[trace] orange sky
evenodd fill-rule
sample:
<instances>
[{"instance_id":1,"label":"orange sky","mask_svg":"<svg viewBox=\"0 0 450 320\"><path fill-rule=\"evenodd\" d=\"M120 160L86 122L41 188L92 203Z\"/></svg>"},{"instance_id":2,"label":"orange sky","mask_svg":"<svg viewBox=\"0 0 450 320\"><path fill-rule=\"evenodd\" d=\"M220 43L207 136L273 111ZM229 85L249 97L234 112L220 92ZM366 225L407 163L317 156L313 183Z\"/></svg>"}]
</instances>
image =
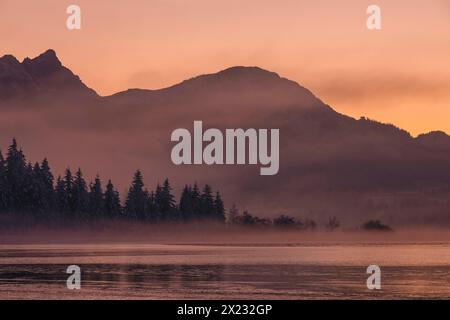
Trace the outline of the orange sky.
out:
<instances>
[{"instance_id":1,"label":"orange sky","mask_svg":"<svg viewBox=\"0 0 450 320\"><path fill-rule=\"evenodd\" d=\"M215 72L233 65L256 65L276 72L305 86L338 111L356 117L365 116L385 122L391 122L415 134L440 129L450 133L450 0L317 0L313 1L295 0L132 0L126 1L94 0L44 0L38 1L0 0L0 55L10 53L21 59L27 56L33 57L49 48L55 49L62 62L80 76L85 83L103 96L132 87L161 88L199 74ZM82 31L70 31L65 28L66 9L69 4L78 4L82 10ZM366 7L371 4L378 4L382 10L382 31L370 31L366 29Z\"/></svg>"}]
</instances>

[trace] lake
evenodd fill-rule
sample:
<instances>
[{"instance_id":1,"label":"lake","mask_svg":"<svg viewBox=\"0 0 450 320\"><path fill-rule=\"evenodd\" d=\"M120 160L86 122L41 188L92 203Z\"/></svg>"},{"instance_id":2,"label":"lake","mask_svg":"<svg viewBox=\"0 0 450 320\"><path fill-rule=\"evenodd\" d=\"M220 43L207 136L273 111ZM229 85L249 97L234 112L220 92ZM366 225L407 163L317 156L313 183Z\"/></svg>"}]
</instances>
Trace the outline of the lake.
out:
<instances>
[{"instance_id":1,"label":"lake","mask_svg":"<svg viewBox=\"0 0 450 320\"><path fill-rule=\"evenodd\" d=\"M375 299L450 298L450 243L416 244L412 243L386 244L317 244L308 244L209 245L107 244L40 245L14 244L0 245L0 299L356 299ZM369 290L366 285L368 265L380 265L382 290ZM69 290L66 286L68 265L78 265L81 269L81 290Z\"/></svg>"}]
</instances>

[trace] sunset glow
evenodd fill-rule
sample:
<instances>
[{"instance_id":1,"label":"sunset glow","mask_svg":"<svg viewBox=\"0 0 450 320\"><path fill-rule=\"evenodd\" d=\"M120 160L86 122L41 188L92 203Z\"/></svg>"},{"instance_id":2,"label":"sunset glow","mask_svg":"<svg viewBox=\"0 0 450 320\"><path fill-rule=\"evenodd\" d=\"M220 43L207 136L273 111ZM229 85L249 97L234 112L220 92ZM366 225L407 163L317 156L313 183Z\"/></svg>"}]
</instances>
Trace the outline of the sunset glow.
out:
<instances>
[{"instance_id":1,"label":"sunset glow","mask_svg":"<svg viewBox=\"0 0 450 320\"><path fill-rule=\"evenodd\" d=\"M450 62L450 4L447 0L375 1L382 9L382 31L369 31L366 27L368 1L352 1L322 0L312 2L299 0L275 1L205 1L160 0L123 2L78 0L77 4L82 8L82 30L71 32L65 28L66 10L71 1L46 0L37 2L0 0L0 55L12 54L20 59L37 55L50 48L56 51L65 65L79 75L84 82L102 95L108 95L131 88L162 88L203 73L212 73L235 65L258 66L300 83L338 111L356 117L365 116L384 122L390 122L415 134L436 130L450 131Z\"/></svg>"}]
</instances>

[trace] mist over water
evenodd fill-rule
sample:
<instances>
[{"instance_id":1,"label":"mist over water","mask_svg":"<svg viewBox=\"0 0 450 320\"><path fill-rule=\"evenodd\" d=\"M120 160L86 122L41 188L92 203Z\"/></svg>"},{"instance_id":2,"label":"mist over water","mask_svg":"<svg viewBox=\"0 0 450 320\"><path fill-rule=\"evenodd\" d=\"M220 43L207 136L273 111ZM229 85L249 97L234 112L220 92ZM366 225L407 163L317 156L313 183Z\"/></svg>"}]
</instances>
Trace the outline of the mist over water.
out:
<instances>
[{"instance_id":1,"label":"mist over water","mask_svg":"<svg viewBox=\"0 0 450 320\"><path fill-rule=\"evenodd\" d=\"M212 225L208 227L193 226L140 227L130 225L126 228L121 226L122 232L107 230L37 230L2 234L0 249L0 298L5 299L320 299L346 299L351 298L378 299L450 298L450 249L449 232L445 230L414 230L391 232L310 232L239 229L227 229ZM372 290L366 288L367 267L373 264L380 265L382 273L382 290ZM70 290L66 289L67 267L74 264L80 266L82 274L82 290Z\"/></svg>"}]
</instances>

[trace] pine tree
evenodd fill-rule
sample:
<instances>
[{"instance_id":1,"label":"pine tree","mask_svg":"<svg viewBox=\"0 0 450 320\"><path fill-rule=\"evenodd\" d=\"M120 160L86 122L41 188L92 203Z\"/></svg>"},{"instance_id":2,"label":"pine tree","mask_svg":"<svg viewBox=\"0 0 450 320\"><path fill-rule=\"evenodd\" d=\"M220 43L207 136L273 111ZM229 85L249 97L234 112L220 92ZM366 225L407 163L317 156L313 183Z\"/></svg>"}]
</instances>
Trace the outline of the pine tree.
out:
<instances>
[{"instance_id":1,"label":"pine tree","mask_svg":"<svg viewBox=\"0 0 450 320\"><path fill-rule=\"evenodd\" d=\"M52 210L54 209L55 203L54 186L53 188L54 181L54 177L51 172L49 164L47 160L48 159L44 159L41 164L38 176L42 189L42 195L43 199L42 200L43 210L49 215Z\"/></svg>"},{"instance_id":2,"label":"pine tree","mask_svg":"<svg viewBox=\"0 0 450 320\"><path fill-rule=\"evenodd\" d=\"M214 200L212 195L212 191L210 186L206 184L203 190L203 192L200 198L200 214L202 218L206 218L209 219L214 217L215 215L215 211Z\"/></svg>"},{"instance_id":3,"label":"pine tree","mask_svg":"<svg viewBox=\"0 0 450 320\"><path fill-rule=\"evenodd\" d=\"M86 183L83 176L81 169L78 169L75 178L73 182L72 197L72 212L81 220L86 220L88 217L88 211L89 197Z\"/></svg>"},{"instance_id":4,"label":"pine tree","mask_svg":"<svg viewBox=\"0 0 450 320\"><path fill-rule=\"evenodd\" d=\"M192 194L192 187L187 185L186 185L183 190L180 198L179 207L179 211L181 220L185 221L185 222L190 220L193 218L194 212Z\"/></svg>"},{"instance_id":5,"label":"pine tree","mask_svg":"<svg viewBox=\"0 0 450 320\"><path fill-rule=\"evenodd\" d=\"M29 184L29 188L30 190L28 199L29 203L29 208L30 212L32 212L35 217L39 216L39 221L43 221L47 218L46 214L46 210L44 202L44 190L42 182L40 179L40 171L41 169L39 163L36 162L28 174Z\"/></svg>"},{"instance_id":6,"label":"pine tree","mask_svg":"<svg viewBox=\"0 0 450 320\"><path fill-rule=\"evenodd\" d=\"M147 215L149 220L153 222L156 222L158 219L158 211L156 203L156 197L154 192L152 190L149 195L147 207Z\"/></svg>"},{"instance_id":7,"label":"pine tree","mask_svg":"<svg viewBox=\"0 0 450 320\"><path fill-rule=\"evenodd\" d=\"M25 204L24 183L25 178L26 174L26 164L25 157L22 151L18 149L17 142L14 138L12 144L9 146L6 161L6 180L8 187L7 200L6 198L7 206L7 210L11 212L18 212L22 210Z\"/></svg>"},{"instance_id":8,"label":"pine tree","mask_svg":"<svg viewBox=\"0 0 450 320\"><path fill-rule=\"evenodd\" d=\"M101 181L98 175L97 175L93 183L90 184L90 189L88 198L89 200L88 207L89 217L95 219L102 218L104 214L105 205L104 196L102 188Z\"/></svg>"},{"instance_id":9,"label":"pine tree","mask_svg":"<svg viewBox=\"0 0 450 320\"><path fill-rule=\"evenodd\" d=\"M71 168L67 168L65 174L63 182L64 182L64 190L67 201L66 209L64 213L65 213L66 217L72 219L74 219L78 216L75 214L74 193L74 181L72 173L70 169Z\"/></svg>"},{"instance_id":10,"label":"pine tree","mask_svg":"<svg viewBox=\"0 0 450 320\"><path fill-rule=\"evenodd\" d=\"M197 183L194 183L191 194L192 212L192 216L195 220L196 219L200 218L201 214L201 203L199 187L198 187Z\"/></svg>"},{"instance_id":11,"label":"pine tree","mask_svg":"<svg viewBox=\"0 0 450 320\"><path fill-rule=\"evenodd\" d=\"M35 217L41 215L40 205L39 188L37 179L35 179L33 167L31 163L28 163L25 168L23 179L23 183L21 193L21 200L20 207L19 211L23 213L34 213Z\"/></svg>"},{"instance_id":12,"label":"pine tree","mask_svg":"<svg viewBox=\"0 0 450 320\"><path fill-rule=\"evenodd\" d=\"M0 150L0 213L5 212L7 208L7 204L8 188L6 173L6 162L3 157L3 156Z\"/></svg>"},{"instance_id":13,"label":"pine tree","mask_svg":"<svg viewBox=\"0 0 450 320\"><path fill-rule=\"evenodd\" d=\"M165 221L173 221L177 220L177 213L175 204L174 197L171 192L171 188L168 178L164 182L162 187L158 185L157 190L155 196L156 207L158 208L158 212L160 216L160 220Z\"/></svg>"},{"instance_id":14,"label":"pine tree","mask_svg":"<svg viewBox=\"0 0 450 320\"><path fill-rule=\"evenodd\" d=\"M125 214L130 218L134 218L140 220L145 220L147 217L147 206L149 197L148 193L144 188L143 177L139 169L134 176L133 181L128 193L125 205Z\"/></svg>"},{"instance_id":15,"label":"pine tree","mask_svg":"<svg viewBox=\"0 0 450 320\"><path fill-rule=\"evenodd\" d=\"M226 221L225 220L225 212L223 200L222 200L219 192L216 192L216 196L214 200L214 204L215 210L214 209L215 216L214 218L219 221L222 222Z\"/></svg>"},{"instance_id":16,"label":"pine tree","mask_svg":"<svg viewBox=\"0 0 450 320\"><path fill-rule=\"evenodd\" d=\"M56 183L55 190L55 209L60 216L62 218L66 217L65 216L69 211L69 200L68 193L66 190L66 180L64 180L59 176Z\"/></svg>"},{"instance_id":17,"label":"pine tree","mask_svg":"<svg viewBox=\"0 0 450 320\"><path fill-rule=\"evenodd\" d=\"M113 184L112 183L109 179L104 196L104 204L105 216L109 218L119 218L121 215L122 211L119 194L114 188Z\"/></svg>"},{"instance_id":18,"label":"pine tree","mask_svg":"<svg viewBox=\"0 0 450 320\"><path fill-rule=\"evenodd\" d=\"M162 188L160 184L158 183L155 190L154 197L154 201L155 215L154 217L156 221L158 221L163 220L163 219L160 206L161 199L163 198L162 193Z\"/></svg>"}]
</instances>

